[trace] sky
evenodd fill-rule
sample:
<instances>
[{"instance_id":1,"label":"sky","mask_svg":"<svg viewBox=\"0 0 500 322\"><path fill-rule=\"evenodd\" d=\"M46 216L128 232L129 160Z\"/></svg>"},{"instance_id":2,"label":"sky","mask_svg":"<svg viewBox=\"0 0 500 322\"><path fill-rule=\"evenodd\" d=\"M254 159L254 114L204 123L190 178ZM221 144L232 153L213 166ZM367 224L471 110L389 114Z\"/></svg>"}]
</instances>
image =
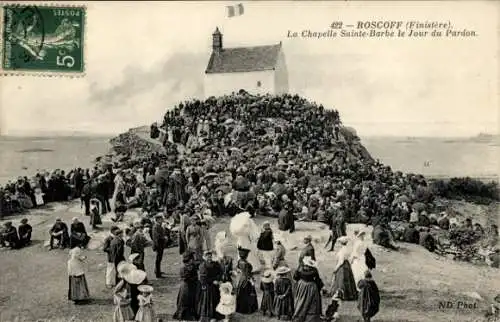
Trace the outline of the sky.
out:
<instances>
[{"instance_id":1,"label":"sky","mask_svg":"<svg viewBox=\"0 0 500 322\"><path fill-rule=\"evenodd\" d=\"M499 115L499 2L492 1L462 2L310 2L242 2L246 12L240 17L227 18L225 6L240 2L87 2L85 45L86 75L75 79L56 77L10 76L0 78L0 129L2 134L17 135L45 132L89 132L99 134L118 133L134 127L161 120L165 111L183 100L203 96L203 75L211 50L211 35L217 26L222 30L225 47L264 45L282 42L289 75L290 92L305 96L329 108L338 108L344 124L354 127L361 136L383 135L404 136L471 136L481 132L498 133ZM346 24L372 20L388 20L449 21L458 29L474 30L479 35L473 38L373 39L342 38L328 39L291 39L286 37L288 30L303 30L326 31L333 21L342 21Z\"/></svg>"}]
</instances>

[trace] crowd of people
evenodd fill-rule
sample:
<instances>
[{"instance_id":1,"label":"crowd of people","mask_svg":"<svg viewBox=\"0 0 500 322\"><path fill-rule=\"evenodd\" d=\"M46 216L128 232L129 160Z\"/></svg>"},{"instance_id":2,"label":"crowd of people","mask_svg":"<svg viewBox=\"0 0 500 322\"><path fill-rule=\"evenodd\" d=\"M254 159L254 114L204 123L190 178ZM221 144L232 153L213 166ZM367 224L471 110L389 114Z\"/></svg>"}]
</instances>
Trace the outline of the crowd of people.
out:
<instances>
[{"instance_id":1,"label":"crowd of people","mask_svg":"<svg viewBox=\"0 0 500 322\"><path fill-rule=\"evenodd\" d=\"M9 214L39 204L36 196L42 196L43 203L80 197L91 227L96 228L101 224L100 215L113 211L113 222L125 221L127 209L140 208L141 218L123 230L114 225L103 246L107 256L106 285L114 289L115 321L134 318L138 321L147 321L154 316L151 297L152 291L145 273L144 254L148 246L156 252L155 276L163 279L161 264L165 248L177 244L183 260L180 276L182 280L174 316L178 320L198 320L226 319L234 312L250 315L258 310L256 284L264 294L259 307L262 313L296 321L316 321L334 318L342 301L358 300L362 316L366 322L378 312L380 299L370 272L375 266L375 260L362 241L364 232L358 233L353 253L347 251L346 223L360 223L374 226L372 236L375 244L396 250L395 240L418 243L433 252L439 245L431 232L437 230L453 232L473 223L453 222L454 214L437 206L423 176L393 171L368 155L354 132L343 127L337 111L329 110L296 95L256 96L241 91L236 94L183 103L166 113L163 124L152 126L151 137L160 139L172 155L152 154L135 161L128 156L116 164L97 166L92 171L77 169L67 174L62 171L36 176L31 183L25 178L0 190L1 214ZM290 247L288 235L294 233L296 220L325 222L330 228L329 250L340 244L332 287L326 291L315 261L314 249L308 240L295 270L286 263L285 254ZM50 230L50 247L70 247L68 298L78 303L89 299L80 250L91 240L84 224L75 217L70 228L59 219ZM275 237L267 224L257 240L240 238L237 261L220 249L215 251L210 229L214 218L224 216L239 217L243 212L250 218L264 216L277 219L279 230ZM492 225L487 232L476 225L470 229L491 237L494 247L498 239L498 228ZM11 224L2 237L10 246L14 236ZM402 232L390 227L393 222L406 223ZM327 295L330 300L324 312L321 295ZM253 275L258 270L263 272L258 285ZM125 260L125 246L129 247L132 256Z\"/></svg>"}]
</instances>

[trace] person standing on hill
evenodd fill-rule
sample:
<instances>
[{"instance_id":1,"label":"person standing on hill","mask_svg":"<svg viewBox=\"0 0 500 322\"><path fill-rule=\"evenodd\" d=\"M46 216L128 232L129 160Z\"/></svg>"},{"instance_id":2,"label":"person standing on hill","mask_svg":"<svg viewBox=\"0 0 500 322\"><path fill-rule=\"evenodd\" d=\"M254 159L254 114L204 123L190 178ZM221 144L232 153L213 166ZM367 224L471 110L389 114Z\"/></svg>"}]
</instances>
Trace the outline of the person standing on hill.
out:
<instances>
[{"instance_id":1,"label":"person standing on hill","mask_svg":"<svg viewBox=\"0 0 500 322\"><path fill-rule=\"evenodd\" d=\"M80 197L81 201L85 208L85 215L90 215L90 201L92 197L91 180L87 179L88 180L83 179L83 185L81 190Z\"/></svg>"},{"instance_id":2,"label":"person standing on hill","mask_svg":"<svg viewBox=\"0 0 500 322\"><path fill-rule=\"evenodd\" d=\"M141 223L137 223L133 227L137 229L130 239L128 239L126 244L130 247L130 254L139 254L134 258L133 264L139 269L145 271L144 259L145 255L145 248L151 245L150 241L146 237L144 233L143 228Z\"/></svg>"},{"instance_id":3,"label":"person standing on hill","mask_svg":"<svg viewBox=\"0 0 500 322\"><path fill-rule=\"evenodd\" d=\"M113 261L110 248L111 242L115 237L115 231L119 229L117 226L111 226L109 235L106 237L103 243L103 250L107 255L107 263L105 279L107 288L111 288L115 285L116 275L116 268Z\"/></svg>"},{"instance_id":4,"label":"person standing on hill","mask_svg":"<svg viewBox=\"0 0 500 322\"><path fill-rule=\"evenodd\" d=\"M119 284L118 283L120 279L118 272L118 264L125 261L125 243L123 239L123 231L117 227L113 232L113 236L110 242L109 249L109 261L114 264L114 268L115 284Z\"/></svg>"},{"instance_id":5,"label":"person standing on hill","mask_svg":"<svg viewBox=\"0 0 500 322\"><path fill-rule=\"evenodd\" d=\"M161 264L164 252L167 242L167 234L165 229L163 226L163 215L160 214L155 216L155 222L152 231L153 249L156 253L155 268L155 274L157 278L163 278L163 273L161 270Z\"/></svg>"}]
</instances>

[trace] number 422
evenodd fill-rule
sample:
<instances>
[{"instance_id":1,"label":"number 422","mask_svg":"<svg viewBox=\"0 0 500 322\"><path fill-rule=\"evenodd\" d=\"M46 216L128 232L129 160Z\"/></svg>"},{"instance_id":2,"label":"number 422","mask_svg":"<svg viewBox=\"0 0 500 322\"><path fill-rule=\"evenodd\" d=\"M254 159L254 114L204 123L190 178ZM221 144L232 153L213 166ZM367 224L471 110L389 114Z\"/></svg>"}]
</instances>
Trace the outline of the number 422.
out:
<instances>
[{"instance_id":1,"label":"number 422","mask_svg":"<svg viewBox=\"0 0 500 322\"><path fill-rule=\"evenodd\" d=\"M59 54L56 58L56 64L59 66L65 66L69 68L73 67L75 63L75 59L72 56L68 55L64 55L67 53L63 50L61 50L60 49Z\"/></svg>"}]
</instances>

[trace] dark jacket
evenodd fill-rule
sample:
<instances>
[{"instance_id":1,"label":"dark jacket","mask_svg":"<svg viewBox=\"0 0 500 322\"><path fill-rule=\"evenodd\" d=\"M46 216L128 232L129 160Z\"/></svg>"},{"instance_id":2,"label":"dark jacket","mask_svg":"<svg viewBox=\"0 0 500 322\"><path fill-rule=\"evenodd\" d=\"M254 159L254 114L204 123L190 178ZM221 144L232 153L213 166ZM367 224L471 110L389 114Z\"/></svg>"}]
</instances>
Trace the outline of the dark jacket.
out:
<instances>
[{"instance_id":1,"label":"dark jacket","mask_svg":"<svg viewBox=\"0 0 500 322\"><path fill-rule=\"evenodd\" d=\"M156 250L160 250L165 248L167 243L167 233L165 228L160 224L154 224L153 228L152 229L152 233L153 249Z\"/></svg>"},{"instance_id":2,"label":"dark jacket","mask_svg":"<svg viewBox=\"0 0 500 322\"><path fill-rule=\"evenodd\" d=\"M125 244L124 240L120 237L113 237L110 242L108 260L109 262L113 262L116 266L120 262L125 260L124 251L125 253Z\"/></svg>"},{"instance_id":3,"label":"dark jacket","mask_svg":"<svg viewBox=\"0 0 500 322\"><path fill-rule=\"evenodd\" d=\"M266 251L270 251L274 249L273 244L273 233L271 229L265 229L261 234L259 238L257 243L257 247L259 250Z\"/></svg>"}]
</instances>

